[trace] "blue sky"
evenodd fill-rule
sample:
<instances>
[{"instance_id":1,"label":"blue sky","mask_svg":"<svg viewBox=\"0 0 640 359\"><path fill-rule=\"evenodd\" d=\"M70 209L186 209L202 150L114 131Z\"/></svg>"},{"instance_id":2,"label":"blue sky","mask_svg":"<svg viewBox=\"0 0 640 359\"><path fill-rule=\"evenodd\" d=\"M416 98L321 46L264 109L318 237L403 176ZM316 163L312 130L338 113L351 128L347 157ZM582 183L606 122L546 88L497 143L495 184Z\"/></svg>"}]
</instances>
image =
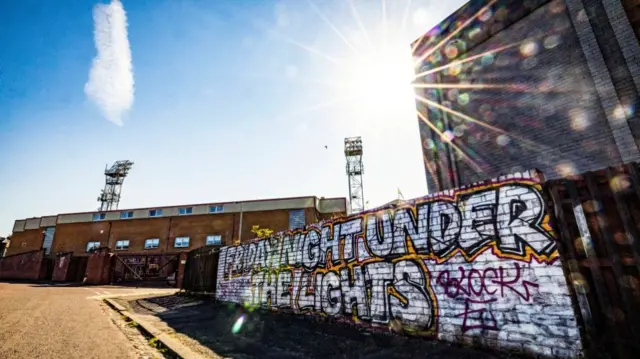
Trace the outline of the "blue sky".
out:
<instances>
[{"instance_id":1,"label":"blue sky","mask_svg":"<svg viewBox=\"0 0 640 359\"><path fill-rule=\"evenodd\" d=\"M399 187L406 198L425 195L426 185L414 102L409 84L411 71L410 43L464 3L464 1L395 0L387 1L352 0L353 9L346 0L308 0L124 1L135 85L134 103L123 117L123 127L110 122L83 91L95 56L93 3L85 0L45 1L25 0L0 3L0 192L0 235L10 234L14 219L96 209L96 199L104 183L103 166L123 158L136 162L124 186L120 208L309 195L347 197L343 138L362 135L364 146L364 193L370 207L395 199Z\"/></svg>"}]
</instances>

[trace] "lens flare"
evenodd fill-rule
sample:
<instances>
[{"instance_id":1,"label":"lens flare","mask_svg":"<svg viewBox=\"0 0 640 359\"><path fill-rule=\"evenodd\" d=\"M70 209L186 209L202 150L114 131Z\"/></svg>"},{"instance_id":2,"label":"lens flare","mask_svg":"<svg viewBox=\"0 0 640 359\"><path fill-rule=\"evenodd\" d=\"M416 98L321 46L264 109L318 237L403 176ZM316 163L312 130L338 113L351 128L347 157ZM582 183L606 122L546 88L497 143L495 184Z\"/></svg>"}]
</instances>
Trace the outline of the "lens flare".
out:
<instances>
[{"instance_id":1,"label":"lens flare","mask_svg":"<svg viewBox=\"0 0 640 359\"><path fill-rule=\"evenodd\" d=\"M564 161L555 166L556 172L562 176L563 177L569 177L574 175L578 173L573 163L566 161Z\"/></svg>"},{"instance_id":2,"label":"lens flare","mask_svg":"<svg viewBox=\"0 0 640 359\"><path fill-rule=\"evenodd\" d=\"M523 56L528 57L536 55L538 52L538 44L534 41L528 41L526 42L520 46L520 51Z\"/></svg>"},{"instance_id":3,"label":"lens flare","mask_svg":"<svg viewBox=\"0 0 640 359\"><path fill-rule=\"evenodd\" d=\"M233 334L237 334L240 331L245 320L245 319L244 315L241 315L236 321L233 326L232 328L232 332Z\"/></svg>"},{"instance_id":4,"label":"lens flare","mask_svg":"<svg viewBox=\"0 0 640 359\"><path fill-rule=\"evenodd\" d=\"M614 192L620 192L628 190L631 186L631 181L629 177L625 174L621 174L615 176L611 178L610 183L610 187L613 193Z\"/></svg>"},{"instance_id":5,"label":"lens flare","mask_svg":"<svg viewBox=\"0 0 640 359\"><path fill-rule=\"evenodd\" d=\"M491 18L493 14L491 10L492 9L487 8L485 11L480 14L478 18L479 18L480 21L485 22L491 19Z\"/></svg>"},{"instance_id":6,"label":"lens flare","mask_svg":"<svg viewBox=\"0 0 640 359\"><path fill-rule=\"evenodd\" d=\"M480 27L474 27L469 31L467 35L469 39L473 39L477 36L481 34L482 31Z\"/></svg>"},{"instance_id":7,"label":"lens flare","mask_svg":"<svg viewBox=\"0 0 640 359\"><path fill-rule=\"evenodd\" d=\"M456 58L458 55L458 50L455 44L450 44L446 46L444 51L447 58L452 59Z\"/></svg>"},{"instance_id":8,"label":"lens flare","mask_svg":"<svg viewBox=\"0 0 640 359\"><path fill-rule=\"evenodd\" d=\"M447 91L447 97L449 101L453 101L457 99L459 95L459 90L455 89L454 89Z\"/></svg>"},{"instance_id":9,"label":"lens flare","mask_svg":"<svg viewBox=\"0 0 640 359\"><path fill-rule=\"evenodd\" d=\"M633 115L634 111L633 107L629 106L617 105L613 112L613 115L616 119L621 120L625 119L632 115Z\"/></svg>"},{"instance_id":10,"label":"lens flare","mask_svg":"<svg viewBox=\"0 0 640 359\"><path fill-rule=\"evenodd\" d=\"M496 140L497 144L502 147L507 146L510 142L510 138L507 136L503 134L501 135L499 135Z\"/></svg>"},{"instance_id":11,"label":"lens flare","mask_svg":"<svg viewBox=\"0 0 640 359\"><path fill-rule=\"evenodd\" d=\"M576 131L582 131L586 129L590 125L590 121L587 112L580 108L574 108L569 111L570 123L572 129Z\"/></svg>"},{"instance_id":12,"label":"lens flare","mask_svg":"<svg viewBox=\"0 0 640 359\"><path fill-rule=\"evenodd\" d=\"M462 64L458 62L457 62L453 64L448 68L448 72L450 76L457 76L461 73L462 69Z\"/></svg>"},{"instance_id":13,"label":"lens flare","mask_svg":"<svg viewBox=\"0 0 640 359\"><path fill-rule=\"evenodd\" d=\"M455 134L452 132L448 130L445 130L442 136L443 142L445 142L447 143L451 141L455 138Z\"/></svg>"},{"instance_id":14,"label":"lens flare","mask_svg":"<svg viewBox=\"0 0 640 359\"><path fill-rule=\"evenodd\" d=\"M455 127L453 132L454 132L455 137L460 137L464 135L464 131L468 128L463 124L464 125L459 125Z\"/></svg>"},{"instance_id":15,"label":"lens flare","mask_svg":"<svg viewBox=\"0 0 640 359\"><path fill-rule=\"evenodd\" d=\"M463 93L458 96L458 103L461 105L466 105L469 103L470 99L470 97L468 93Z\"/></svg>"},{"instance_id":16,"label":"lens flare","mask_svg":"<svg viewBox=\"0 0 640 359\"><path fill-rule=\"evenodd\" d=\"M560 41L560 36L556 35L551 35L544 40L543 44L546 49L550 49L554 48L559 45Z\"/></svg>"},{"instance_id":17,"label":"lens flare","mask_svg":"<svg viewBox=\"0 0 640 359\"><path fill-rule=\"evenodd\" d=\"M481 63L483 66L487 66L493 64L494 60L494 55L492 54L487 54L481 57Z\"/></svg>"}]
</instances>

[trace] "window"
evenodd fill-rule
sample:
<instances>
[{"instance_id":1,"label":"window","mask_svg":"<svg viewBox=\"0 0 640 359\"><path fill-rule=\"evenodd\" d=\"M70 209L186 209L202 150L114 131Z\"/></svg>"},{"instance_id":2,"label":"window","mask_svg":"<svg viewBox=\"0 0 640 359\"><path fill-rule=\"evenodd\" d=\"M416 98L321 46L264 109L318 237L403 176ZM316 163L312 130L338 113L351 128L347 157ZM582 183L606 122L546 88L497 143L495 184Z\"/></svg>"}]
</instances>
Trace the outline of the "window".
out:
<instances>
[{"instance_id":1,"label":"window","mask_svg":"<svg viewBox=\"0 0 640 359\"><path fill-rule=\"evenodd\" d=\"M188 248L190 239L189 237L176 237L174 247L177 248Z\"/></svg>"},{"instance_id":2,"label":"window","mask_svg":"<svg viewBox=\"0 0 640 359\"><path fill-rule=\"evenodd\" d=\"M290 210L289 213L289 228L290 230L302 228L305 226L305 216L304 209L299 209L297 210Z\"/></svg>"},{"instance_id":3,"label":"window","mask_svg":"<svg viewBox=\"0 0 640 359\"><path fill-rule=\"evenodd\" d=\"M159 248L159 239L157 238L154 238L150 239L146 239L145 242L145 249L150 249Z\"/></svg>"},{"instance_id":4,"label":"window","mask_svg":"<svg viewBox=\"0 0 640 359\"><path fill-rule=\"evenodd\" d=\"M104 213L93 214L93 221L97 221L104 220L106 218L106 214Z\"/></svg>"},{"instance_id":5,"label":"window","mask_svg":"<svg viewBox=\"0 0 640 359\"><path fill-rule=\"evenodd\" d=\"M205 246L218 246L222 245L222 237L219 235L208 235L206 238Z\"/></svg>"},{"instance_id":6,"label":"window","mask_svg":"<svg viewBox=\"0 0 640 359\"><path fill-rule=\"evenodd\" d=\"M116 241L115 249L118 250L127 250L129 247L130 240L120 240L118 241Z\"/></svg>"},{"instance_id":7,"label":"window","mask_svg":"<svg viewBox=\"0 0 640 359\"><path fill-rule=\"evenodd\" d=\"M127 212L121 212L121 216L120 217L121 219L125 219L132 218L133 216L133 211L129 211Z\"/></svg>"},{"instance_id":8,"label":"window","mask_svg":"<svg viewBox=\"0 0 640 359\"><path fill-rule=\"evenodd\" d=\"M93 251L94 250L99 248L100 246L100 242L92 241L91 241L87 243L86 251L89 252Z\"/></svg>"},{"instance_id":9,"label":"window","mask_svg":"<svg viewBox=\"0 0 640 359\"><path fill-rule=\"evenodd\" d=\"M162 216L163 211L164 210L160 209L149 210L149 217L155 217Z\"/></svg>"},{"instance_id":10,"label":"window","mask_svg":"<svg viewBox=\"0 0 640 359\"><path fill-rule=\"evenodd\" d=\"M209 213L218 213L223 212L223 205L216 205L214 206L210 206L209 209Z\"/></svg>"},{"instance_id":11,"label":"window","mask_svg":"<svg viewBox=\"0 0 640 359\"><path fill-rule=\"evenodd\" d=\"M55 227L47 227L43 232L44 237L43 240L43 246L42 246L45 251L45 255L49 255L51 252L52 243L54 238L55 231Z\"/></svg>"},{"instance_id":12,"label":"window","mask_svg":"<svg viewBox=\"0 0 640 359\"><path fill-rule=\"evenodd\" d=\"M186 207L184 208L179 208L179 215L193 214L192 213L193 207Z\"/></svg>"}]
</instances>

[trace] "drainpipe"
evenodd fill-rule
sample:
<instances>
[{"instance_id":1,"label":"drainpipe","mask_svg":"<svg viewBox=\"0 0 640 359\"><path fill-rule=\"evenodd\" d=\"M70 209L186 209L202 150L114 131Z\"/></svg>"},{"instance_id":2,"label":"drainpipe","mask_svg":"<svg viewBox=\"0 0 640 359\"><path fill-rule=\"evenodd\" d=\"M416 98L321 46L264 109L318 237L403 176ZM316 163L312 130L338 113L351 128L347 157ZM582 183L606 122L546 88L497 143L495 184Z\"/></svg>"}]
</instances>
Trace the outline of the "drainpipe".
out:
<instances>
[{"instance_id":1,"label":"drainpipe","mask_svg":"<svg viewBox=\"0 0 640 359\"><path fill-rule=\"evenodd\" d=\"M243 204L244 203L240 202L240 213L239 226L239 230L238 243L241 243L242 228L243 216Z\"/></svg>"},{"instance_id":2,"label":"drainpipe","mask_svg":"<svg viewBox=\"0 0 640 359\"><path fill-rule=\"evenodd\" d=\"M171 232L172 222L173 217L170 217L169 220L166 243L167 242L165 250L165 254L169 251L170 241Z\"/></svg>"},{"instance_id":3,"label":"drainpipe","mask_svg":"<svg viewBox=\"0 0 640 359\"><path fill-rule=\"evenodd\" d=\"M109 220L109 224L107 236L107 248L110 248L110 236L112 227L112 223L114 222L110 221Z\"/></svg>"}]
</instances>

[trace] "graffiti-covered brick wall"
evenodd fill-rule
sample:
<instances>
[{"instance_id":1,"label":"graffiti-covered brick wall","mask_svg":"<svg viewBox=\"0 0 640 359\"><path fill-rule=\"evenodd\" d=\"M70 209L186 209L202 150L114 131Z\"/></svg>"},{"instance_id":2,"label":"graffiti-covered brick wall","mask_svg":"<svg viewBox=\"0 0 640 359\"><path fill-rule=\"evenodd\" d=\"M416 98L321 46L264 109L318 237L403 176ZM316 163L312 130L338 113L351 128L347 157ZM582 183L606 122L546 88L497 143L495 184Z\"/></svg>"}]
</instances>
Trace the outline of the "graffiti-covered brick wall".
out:
<instances>
[{"instance_id":1,"label":"graffiti-covered brick wall","mask_svg":"<svg viewBox=\"0 0 640 359\"><path fill-rule=\"evenodd\" d=\"M478 341L488 346L522 350L540 354L567 357L581 354L582 348L571 299L542 196L538 172L526 172L406 202L401 206L358 214L234 247L225 247L221 250L216 295L218 300L259 306L309 315L329 316L375 329L399 331L407 334L431 336L449 341L464 342Z\"/></svg>"}]
</instances>

